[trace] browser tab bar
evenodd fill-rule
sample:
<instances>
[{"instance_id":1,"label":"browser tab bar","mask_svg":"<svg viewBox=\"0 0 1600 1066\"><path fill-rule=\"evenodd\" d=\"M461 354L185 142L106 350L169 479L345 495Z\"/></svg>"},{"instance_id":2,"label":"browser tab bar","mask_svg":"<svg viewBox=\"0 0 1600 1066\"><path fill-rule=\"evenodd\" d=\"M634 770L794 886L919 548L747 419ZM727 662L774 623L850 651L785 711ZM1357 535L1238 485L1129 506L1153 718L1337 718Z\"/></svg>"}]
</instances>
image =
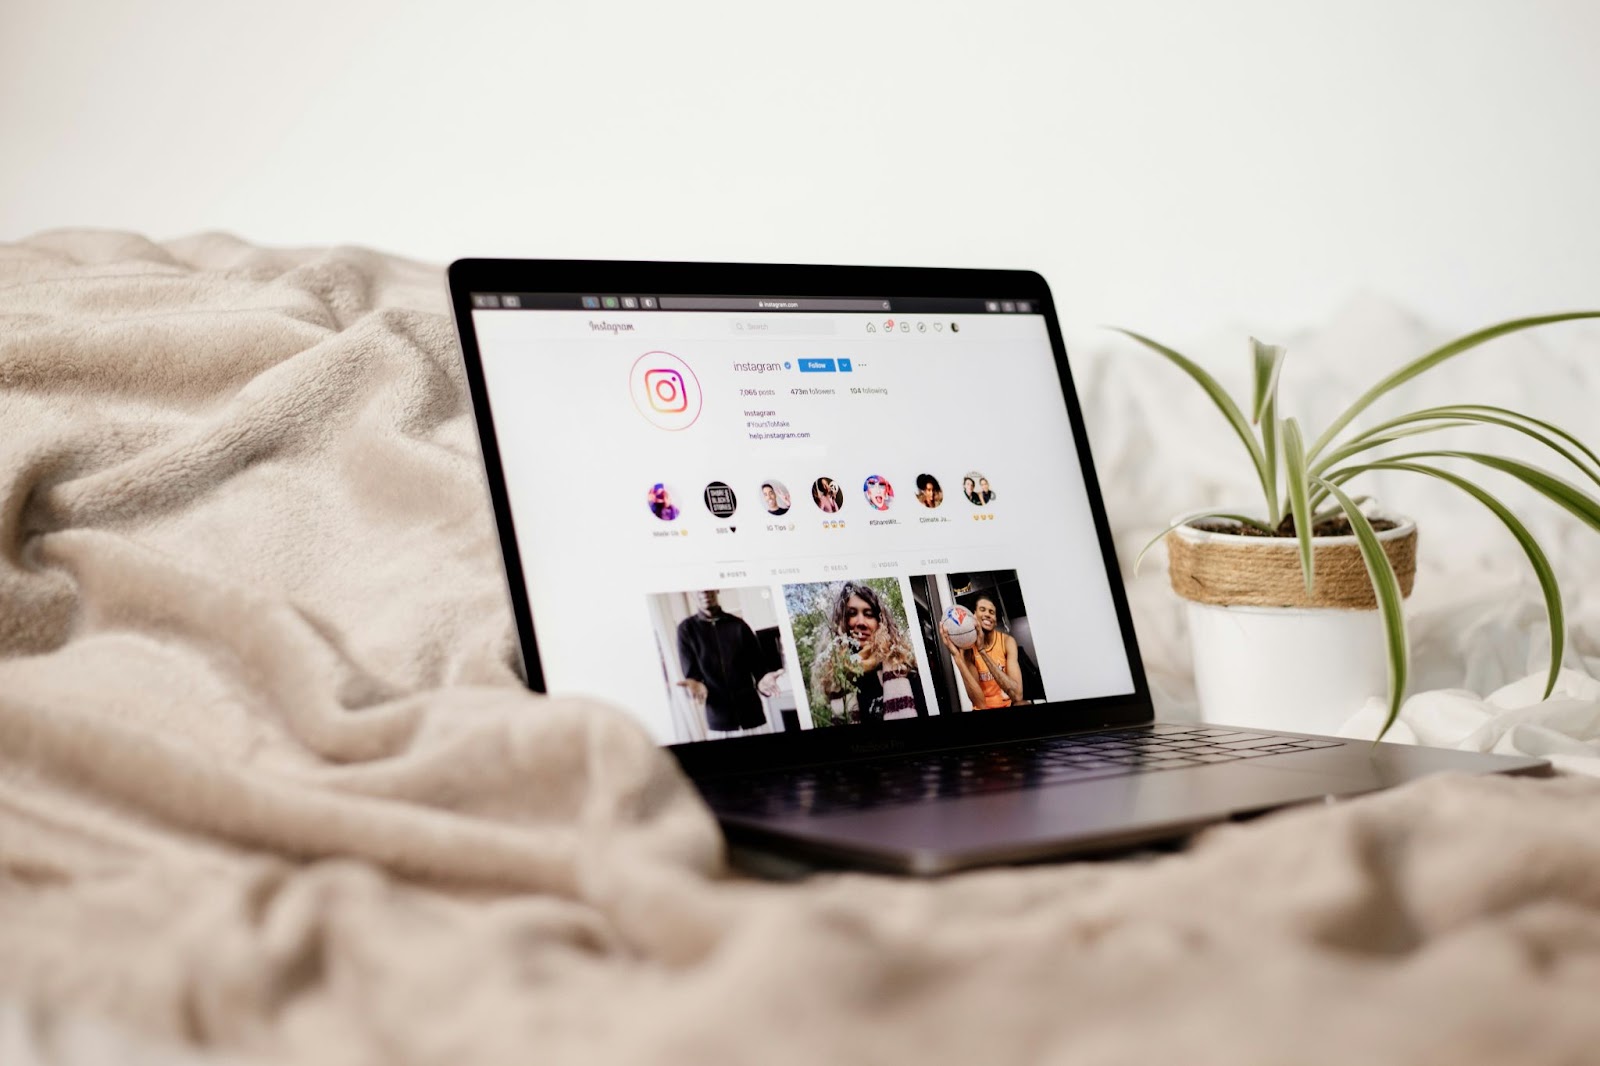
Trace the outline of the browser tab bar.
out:
<instances>
[{"instance_id":1,"label":"browser tab bar","mask_svg":"<svg viewBox=\"0 0 1600 1066\"><path fill-rule=\"evenodd\" d=\"M808 313L853 313L878 316L969 314L1002 310L1001 301L962 297L927 297L909 296L856 298L840 297L649 295L636 292L590 293L472 292L469 303L474 310L639 312L644 311L776 313L803 317ZM1025 313L1043 310L1037 301L1010 301L1007 310Z\"/></svg>"}]
</instances>

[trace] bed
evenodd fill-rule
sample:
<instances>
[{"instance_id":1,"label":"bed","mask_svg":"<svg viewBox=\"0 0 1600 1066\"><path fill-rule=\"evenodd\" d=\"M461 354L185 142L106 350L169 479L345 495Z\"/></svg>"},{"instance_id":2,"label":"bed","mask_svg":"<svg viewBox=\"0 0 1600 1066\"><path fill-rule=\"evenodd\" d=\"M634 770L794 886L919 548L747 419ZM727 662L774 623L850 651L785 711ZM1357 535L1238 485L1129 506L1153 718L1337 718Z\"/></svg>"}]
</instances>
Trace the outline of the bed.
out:
<instances>
[{"instance_id":1,"label":"bed","mask_svg":"<svg viewBox=\"0 0 1600 1066\"><path fill-rule=\"evenodd\" d=\"M1417 681L1397 738L1549 756L1566 772L1550 780L1438 778L1378 796L1217 829L1173 854L981 872L925 883L847 873L773 883L731 874L715 826L674 765L619 708L528 694L516 680L514 636L440 269L357 248L270 250L218 233L158 243L127 233L61 230L0 247L0 1063L34 1063L1019 1062L1123 1063L1580 1062L1600 1058L1600 681L1600 538L1529 500L1517 504L1549 544L1569 598L1570 648L1556 699L1537 699L1548 646L1536 587L1503 533L1435 487L1380 485L1423 522L1423 558L1411 611ZM1166 367L1106 339L1073 358L1123 559L1178 511L1249 491L1200 397ZM1500 341L1445 380L1419 379L1400 402L1494 398L1593 435L1600 331L1577 327ZM1317 328L1292 334L1284 393L1314 420L1440 333L1379 298L1360 297ZM1164 716L1195 715L1181 615L1157 561L1129 583L1140 639ZM1243 329L1196 341L1235 385L1245 370ZM1378 707L1352 708L1350 736L1373 735Z\"/></svg>"}]
</instances>

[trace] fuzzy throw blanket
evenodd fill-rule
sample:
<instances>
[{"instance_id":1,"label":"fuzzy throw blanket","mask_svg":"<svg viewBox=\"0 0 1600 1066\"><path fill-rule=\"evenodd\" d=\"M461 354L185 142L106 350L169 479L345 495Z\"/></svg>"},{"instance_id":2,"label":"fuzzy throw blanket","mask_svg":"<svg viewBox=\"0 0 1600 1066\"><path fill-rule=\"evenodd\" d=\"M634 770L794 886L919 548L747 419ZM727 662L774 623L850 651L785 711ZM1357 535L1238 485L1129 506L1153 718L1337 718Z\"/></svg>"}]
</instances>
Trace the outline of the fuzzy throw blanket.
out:
<instances>
[{"instance_id":1,"label":"fuzzy throw blanket","mask_svg":"<svg viewBox=\"0 0 1600 1066\"><path fill-rule=\"evenodd\" d=\"M927 883L845 874L774 885L728 876L716 827L670 759L615 707L532 696L517 685L509 611L440 270L362 251L268 251L215 235L157 244L125 234L66 231L0 247L0 1064L320 1064L873 1063L1473 1063L1593 1061L1600 1046L1600 782L1445 778L1326 809L1296 811L1210 833L1184 852L1159 858L988 871Z\"/></svg>"}]
</instances>

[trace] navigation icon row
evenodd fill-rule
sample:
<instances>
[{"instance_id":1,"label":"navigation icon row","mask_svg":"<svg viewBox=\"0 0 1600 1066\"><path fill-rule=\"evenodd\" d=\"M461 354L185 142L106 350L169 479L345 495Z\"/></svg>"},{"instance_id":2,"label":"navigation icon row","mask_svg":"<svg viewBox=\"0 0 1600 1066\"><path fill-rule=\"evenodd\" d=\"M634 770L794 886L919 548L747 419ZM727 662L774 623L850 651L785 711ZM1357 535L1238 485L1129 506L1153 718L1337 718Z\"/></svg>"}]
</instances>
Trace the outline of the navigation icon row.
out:
<instances>
[{"instance_id":1,"label":"navigation icon row","mask_svg":"<svg viewBox=\"0 0 1600 1066\"><path fill-rule=\"evenodd\" d=\"M936 333L945 331L946 323L942 321L918 321L914 323L906 320L885 319L880 326L875 320L867 322L865 328L866 333L891 333L896 332L909 333L914 331L925 334L931 330ZM947 324L952 333L961 331L959 323L952 321Z\"/></svg>"}]
</instances>

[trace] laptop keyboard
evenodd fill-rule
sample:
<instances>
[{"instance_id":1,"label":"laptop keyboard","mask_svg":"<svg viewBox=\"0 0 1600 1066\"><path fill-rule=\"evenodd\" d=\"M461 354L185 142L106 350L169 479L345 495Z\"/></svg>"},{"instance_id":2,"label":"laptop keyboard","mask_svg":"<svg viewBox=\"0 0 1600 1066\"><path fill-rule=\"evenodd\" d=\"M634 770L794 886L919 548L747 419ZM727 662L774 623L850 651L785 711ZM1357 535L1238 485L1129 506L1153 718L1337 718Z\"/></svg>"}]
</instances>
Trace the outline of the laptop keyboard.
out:
<instances>
[{"instance_id":1,"label":"laptop keyboard","mask_svg":"<svg viewBox=\"0 0 1600 1066\"><path fill-rule=\"evenodd\" d=\"M750 815L821 814L927 801L933 799L1022 790L1050 785L1185 768L1343 745L1343 741L1277 735L1263 732L1174 724L1008 743L990 748L971 748L700 783L710 805L721 813Z\"/></svg>"}]
</instances>

